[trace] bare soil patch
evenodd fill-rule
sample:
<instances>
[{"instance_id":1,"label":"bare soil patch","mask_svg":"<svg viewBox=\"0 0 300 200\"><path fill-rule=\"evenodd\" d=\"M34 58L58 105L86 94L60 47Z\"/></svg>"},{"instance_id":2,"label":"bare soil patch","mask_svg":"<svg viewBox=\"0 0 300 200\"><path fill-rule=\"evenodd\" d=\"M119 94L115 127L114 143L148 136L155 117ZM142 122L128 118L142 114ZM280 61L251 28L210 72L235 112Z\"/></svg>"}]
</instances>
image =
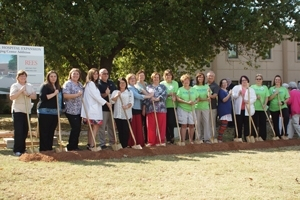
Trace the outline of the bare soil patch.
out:
<instances>
[{"instance_id":1,"label":"bare soil patch","mask_svg":"<svg viewBox=\"0 0 300 200\"><path fill-rule=\"evenodd\" d=\"M129 157L140 157L161 155L182 154L188 154L206 152L220 152L231 151L248 150L257 149L274 148L290 146L295 146L300 145L300 139L293 139L291 140L280 140L276 141L270 140L262 142L249 143L243 142L245 143L228 142L213 144L187 144L186 146L168 145L165 147L145 147L141 150L129 148L122 149L118 151L113 151L109 149L102 150L98 152L94 152L86 150L80 151L75 151L56 153L52 151L32 154L23 154L19 159L26 162L33 161L43 161L47 162L64 161L87 160L114 159L124 158Z\"/></svg>"}]
</instances>

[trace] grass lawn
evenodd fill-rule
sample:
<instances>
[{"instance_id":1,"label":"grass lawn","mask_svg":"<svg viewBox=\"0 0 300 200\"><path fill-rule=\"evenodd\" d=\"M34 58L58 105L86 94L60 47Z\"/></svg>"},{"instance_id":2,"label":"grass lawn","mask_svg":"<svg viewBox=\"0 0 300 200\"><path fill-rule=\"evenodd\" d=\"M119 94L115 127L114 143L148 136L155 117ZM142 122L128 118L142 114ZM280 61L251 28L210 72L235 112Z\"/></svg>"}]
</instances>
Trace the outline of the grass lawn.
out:
<instances>
[{"instance_id":1,"label":"grass lawn","mask_svg":"<svg viewBox=\"0 0 300 200\"><path fill-rule=\"evenodd\" d=\"M300 146L265 150L209 153L182 155L177 155L131 158L91 161L57 162L22 162L6 151L0 151L0 172L1 176L0 183L0 199L300 199L300 177L299 172Z\"/></svg>"},{"instance_id":2,"label":"grass lawn","mask_svg":"<svg viewBox=\"0 0 300 200\"><path fill-rule=\"evenodd\" d=\"M143 157L101 160L91 160L60 162L23 162L13 156L11 150L0 150L0 199L98 199L176 199L285 199L300 199L300 176L299 172L300 146L271 149L204 153L180 155L167 155L148 157ZM6 130L10 123L10 116L0 116L1 129ZM228 129L226 140L232 139L232 129ZM63 127L68 128L67 120L62 119ZM36 124L36 117L31 120ZM83 146L86 142L81 140Z\"/></svg>"}]
</instances>

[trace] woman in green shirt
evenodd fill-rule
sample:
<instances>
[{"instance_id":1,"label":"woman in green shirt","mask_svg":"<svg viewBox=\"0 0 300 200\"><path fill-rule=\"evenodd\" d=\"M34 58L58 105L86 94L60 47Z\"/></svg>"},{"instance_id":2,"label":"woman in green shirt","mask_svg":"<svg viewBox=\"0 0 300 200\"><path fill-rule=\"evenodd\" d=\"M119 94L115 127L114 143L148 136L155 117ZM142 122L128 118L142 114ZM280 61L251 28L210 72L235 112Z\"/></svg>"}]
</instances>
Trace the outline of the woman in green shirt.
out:
<instances>
[{"instance_id":1,"label":"woman in green shirt","mask_svg":"<svg viewBox=\"0 0 300 200\"><path fill-rule=\"evenodd\" d=\"M266 116L264 112L265 112L267 106L269 94L269 90L266 85L262 85L263 80L263 76L261 74L257 74L256 77L256 84L252 85L251 88L253 88L255 91L257 99L256 100L254 104L255 109L255 113L253 116L253 118L255 126L259 131L259 136L264 140L266 140L267 135L266 124Z\"/></svg>"},{"instance_id":2,"label":"woman in green shirt","mask_svg":"<svg viewBox=\"0 0 300 200\"><path fill-rule=\"evenodd\" d=\"M179 124L181 124L181 127L180 132L182 141L180 142L185 142L186 132L187 126L189 129L189 140L191 144L193 144L194 128L195 120L193 116L194 114L192 111L194 110L194 106L198 101L199 95L196 89L190 87L190 76L187 74L181 76L180 81L182 82L183 86L178 89L177 94L178 107L177 110Z\"/></svg>"},{"instance_id":3,"label":"woman in green shirt","mask_svg":"<svg viewBox=\"0 0 300 200\"><path fill-rule=\"evenodd\" d=\"M282 134L282 130L279 130L280 111L280 107L281 109L282 115L284 123L283 124L284 129L287 130L287 126L289 122L289 113L288 109L287 104L286 104L289 99L289 94L288 90L284 87L282 85L282 80L280 76L276 75L273 82L273 86L269 89L270 96L269 97L270 105L269 109L271 114L274 128L276 135L280 138L284 139L288 138L284 135L284 131ZM279 102L278 99L278 95L279 97Z\"/></svg>"},{"instance_id":4,"label":"woman in green shirt","mask_svg":"<svg viewBox=\"0 0 300 200\"><path fill-rule=\"evenodd\" d=\"M172 72L170 69L166 69L168 70L165 70L163 75L164 81L163 81L159 84L162 84L166 86L167 90L167 97L166 101L167 113L167 118L166 135L167 143L174 143L174 129L176 126L176 120L175 116L174 107L174 105L176 109L176 95L178 88L178 82L177 82L173 80L174 77Z\"/></svg>"},{"instance_id":5,"label":"woman in green shirt","mask_svg":"<svg viewBox=\"0 0 300 200\"><path fill-rule=\"evenodd\" d=\"M192 87L195 88L199 94L199 101L195 106L195 110L197 118L197 128L199 136L195 138L200 138L200 140L204 140L204 142L209 142L212 135L211 134L212 131L210 127L209 114L209 99L207 95L208 93L209 85L205 83L205 75L202 73L198 73L196 76L196 83L197 84Z\"/></svg>"}]
</instances>

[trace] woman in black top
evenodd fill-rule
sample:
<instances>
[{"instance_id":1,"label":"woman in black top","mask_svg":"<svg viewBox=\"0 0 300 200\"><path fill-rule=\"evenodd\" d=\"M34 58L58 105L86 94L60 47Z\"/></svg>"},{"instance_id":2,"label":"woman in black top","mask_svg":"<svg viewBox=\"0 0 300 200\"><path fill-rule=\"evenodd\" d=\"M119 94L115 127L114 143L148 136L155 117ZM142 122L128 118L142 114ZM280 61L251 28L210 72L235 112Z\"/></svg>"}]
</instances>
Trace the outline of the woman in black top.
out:
<instances>
[{"instance_id":1,"label":"woman in black top","mask_svg":"<svg viewBox=\"0 0 300 200\"><path fill-rule=\"evenodd\" d=\"M61 88L59 81L58 75L55 71L51 71L47 74L45 83L41 86L40 93L39 102L37 107L38 109L38 117L40 137L40 151L45 151L52 150L53 140L55 130L58 123L58 114L56 97L58 94L60 105L62 101ZM60 107L61 109L61 104Z\"/></svg>"}]
</instances>

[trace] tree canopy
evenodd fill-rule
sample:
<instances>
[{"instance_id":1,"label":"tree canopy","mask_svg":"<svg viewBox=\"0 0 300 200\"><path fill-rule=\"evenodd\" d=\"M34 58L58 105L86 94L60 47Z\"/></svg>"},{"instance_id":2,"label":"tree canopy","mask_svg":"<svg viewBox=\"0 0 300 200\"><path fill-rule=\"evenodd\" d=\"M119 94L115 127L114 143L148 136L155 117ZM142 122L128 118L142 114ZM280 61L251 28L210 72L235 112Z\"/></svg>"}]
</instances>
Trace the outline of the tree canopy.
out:
<instances>
[{"instance_id":1,"label":"tree canopy","mask_svg":"<svg viewBox=\"0 0 300 200\"><path fill-rule=\"evenodd\" d=\"M255 50L258 55L264 55L272 47L283 40L285 35L292 39L299 39L300 30L299 0L258 0L254 1L246 0L230 0L226 1L214 0L163 0L159 1L139 0L113 0L109 1L89 0L75 0L71 1L55 0L34 1L30 0L0 0L0 43L7 44L45 46L46 66L64 73L70 70L70 66L79 68L84 71L93 67L100 68L104 67L118 75L143 68L148 72L159 71L169 68L175 71L180 67L188 71L193 71L209 65L212 60L220 51L231 48L232 44L241 45L248 50Z\"/></svg>"}]
</instances>

